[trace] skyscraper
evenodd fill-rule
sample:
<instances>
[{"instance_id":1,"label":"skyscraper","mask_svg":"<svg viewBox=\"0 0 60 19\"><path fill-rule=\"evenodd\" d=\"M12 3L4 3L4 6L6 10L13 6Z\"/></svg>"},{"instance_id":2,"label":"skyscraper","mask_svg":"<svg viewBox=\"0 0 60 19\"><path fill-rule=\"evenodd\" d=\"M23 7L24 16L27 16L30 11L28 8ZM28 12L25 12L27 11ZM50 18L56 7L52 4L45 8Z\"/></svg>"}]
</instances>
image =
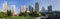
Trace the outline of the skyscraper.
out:
<instances>
[{"instance_id":1,"label":"skyscraper","mask_svg":"<svg viewBox=\"0 0 60 19\"><path fill-rule=\"evenodd\" d=\"M43 6L41 10L42 13L47 11L45 9Z\"/></svg>"},{"instance_id":2,"label":"skyscraper","mask_svg":"<svg viewBox=\"0 0 60 19\"><path fill-rule=\"evenodd\" d=\"M48 7L48 11L50 11L51 13L52 9L52 5L51 5L49 6Z\"/></svg>"},{"instance_id":3,"label":"skyscraper","mask_svg":"<svg viewBox=\"0 0 60 19\"><path fill-rule=\"evenodd\" d=\"M15 5L11 5L11 11L14 11L15 13Z\"/></svg>"},{"instance_id":4,"label":"skyscraper","mask_svg":"<svg viewBox=\"0 0 60 19\"><path fill-rule=\"evenodd\" d=\"M30 12L33 11L33 8L30 4L29 6L29 10Z\"/></svg>"},{"instance_id":5,"label":"skyscraper","mask_svg":"<svg viewBox=\"0 0 60 19\"><path fill-rule=\"evenodd\" d=\"M7 12L8 8L7 1L4 1L3 6L3 12Z\"/></svg>"},{"instance_id":6,"label":"skyscraper","mask_svg":"<svg viewBox=\"0 0 60 19\"><path fill-rule=\"evenodd\" d=\"M15 5L11 5L11 11L13 17L15 13Z\"/></svg>"},{"instance_id":7,"label":"skyscraper","mask_svg":"<svg viewBox=\"0 0 60 19\"><path fill-rule=\"evenodd\" d=\"M25 12L26 11L26 7L22 5L21 4L20 10L21 12Z\"/></svg>"},{"instance_id":8,"label":"skyscraper","mask_svg":"<svg viewBox=\"0 0 60 19\"><path fill-rule=\"evenodd\" d=\"M35 11L39 12L39 3L37 1L35 4Z\"/></svg>"}]
</instances>

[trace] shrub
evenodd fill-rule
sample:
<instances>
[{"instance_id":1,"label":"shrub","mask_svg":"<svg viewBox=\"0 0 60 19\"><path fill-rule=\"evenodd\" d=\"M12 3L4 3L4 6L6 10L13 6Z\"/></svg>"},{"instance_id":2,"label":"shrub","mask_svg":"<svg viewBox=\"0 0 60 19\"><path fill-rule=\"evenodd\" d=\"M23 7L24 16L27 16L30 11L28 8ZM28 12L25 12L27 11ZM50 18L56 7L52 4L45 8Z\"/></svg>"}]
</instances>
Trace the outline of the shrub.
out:
<instances>
[{"instance_id":1,"label":"shrub","mask_svg":"<svg viewBox=\"0 0 60 19\"><path fill-rule=\"evenodd\" d=\"M7 17L7 14L3 13L5 12L0 12L0 18L5 17Z\"/></svg>"},{"instance_id":2,"label":"shrub","mask_svg":"<svg viewBox=\"0 0 60 19\"><path fill-rule=\"evenodd\" d=\"M40 15L36 12L31 12L30 11L29 16L34 17L39 17Z\"/></svg>"},{"instance_id":3,"label":"shrub","mask_svg":"<svg viewBox=\"0 0 60 19\"><path fill-rule=\"evenodd\" d=\"M3 16L1 12L0 14L0 18L4 17Z\"/></svg>"}]
</instances>

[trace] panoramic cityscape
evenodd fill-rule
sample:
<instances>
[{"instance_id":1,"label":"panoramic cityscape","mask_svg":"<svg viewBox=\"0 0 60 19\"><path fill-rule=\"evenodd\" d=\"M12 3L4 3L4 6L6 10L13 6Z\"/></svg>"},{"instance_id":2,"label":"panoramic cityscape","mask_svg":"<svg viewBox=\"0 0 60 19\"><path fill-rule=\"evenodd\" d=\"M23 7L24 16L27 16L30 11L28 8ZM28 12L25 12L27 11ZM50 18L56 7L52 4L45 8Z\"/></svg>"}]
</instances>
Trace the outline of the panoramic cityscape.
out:
<instances>
[{"instance_id":1,"label":"panoramic cityscape","mask_svg":"<svg viewBox=\"0 0 60 19\"><path fill-rule=\"evenodd\" d=\"M60 0L0 0L0 19L60 19Z\"/></svg>"}]
</instances>

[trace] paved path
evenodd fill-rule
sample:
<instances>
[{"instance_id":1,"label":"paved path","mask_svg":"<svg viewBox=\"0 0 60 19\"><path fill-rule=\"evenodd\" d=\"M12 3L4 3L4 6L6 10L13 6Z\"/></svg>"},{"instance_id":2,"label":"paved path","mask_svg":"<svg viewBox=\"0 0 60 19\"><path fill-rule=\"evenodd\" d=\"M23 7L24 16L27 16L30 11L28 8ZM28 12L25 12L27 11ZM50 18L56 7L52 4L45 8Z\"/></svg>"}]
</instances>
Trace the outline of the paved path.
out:
<instances>
[{"instance_id":1,"label":"paved path","mask_svg":"<svg viewBox=\"0 0 60 19\"><path fill-rule=\"evenodd\" d=\"M41 17L36 17L36 19L41 19Z\"/></svg>"}]
</instances>

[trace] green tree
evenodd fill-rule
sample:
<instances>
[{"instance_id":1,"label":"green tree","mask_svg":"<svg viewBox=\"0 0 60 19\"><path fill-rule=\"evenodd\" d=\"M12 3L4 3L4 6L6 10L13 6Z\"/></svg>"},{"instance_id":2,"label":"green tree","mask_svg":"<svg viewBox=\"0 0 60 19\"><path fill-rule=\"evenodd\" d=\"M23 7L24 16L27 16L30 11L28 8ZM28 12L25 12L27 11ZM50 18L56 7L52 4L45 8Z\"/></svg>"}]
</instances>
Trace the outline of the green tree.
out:
<instances>
[{"instance_id":1,"label":"green tree","mask_svg":"<svg viewBox=\"0 0 60 19\"><path fill-rule=\"evenodd\" d=\"M7 17L7 14L6 13L1 11L0 14L0 18L5 17Z\"/></svg>"},{"instance_id":2,"label":"green tree","mask_svg":"<svg viewBox=\"0 0 60 19\"><path fill-rule=\"evenodd\" d=\"M4 17L3 16L1 12L0 14L0 18Z\"/></svg>"},{"instance_id":3,"label":"green tree","mask_svg":"<svg viewBox=\"0 0 60 19\"><path fill-rule=\"evenodd\" d=\"M40 13L42 14L40 15L45 17L46 15L44 13Z\"/></svg>"},{"instance_id":4,"label":"green tree","mask_svg":"<svg viewBox=\"0 0 60 19\"><path fill-rule=\"evenodd\" d=\"M28 14L32 17L39 17L40 16L37 12L36 10L35 12L31 12Z\"/></svg>"},{"instance_id":5,"label":"green tree","mask_svg":"<svg viewBox=\"0 0 60 19\"><path fill-rule=\"evenodd\" d=\"M7 15L10 16L11 16L11 10L7 10Z\"/></svg>"},{"instance_id":6,"label":"green tree","mask_svg":"<svg viewBox=\"0 0 60 19\"><path fill-rule=\"evenodd\" d=\"M19 16L26 16L24 12L20 12Z\"/></svg>"}]
</instances>

